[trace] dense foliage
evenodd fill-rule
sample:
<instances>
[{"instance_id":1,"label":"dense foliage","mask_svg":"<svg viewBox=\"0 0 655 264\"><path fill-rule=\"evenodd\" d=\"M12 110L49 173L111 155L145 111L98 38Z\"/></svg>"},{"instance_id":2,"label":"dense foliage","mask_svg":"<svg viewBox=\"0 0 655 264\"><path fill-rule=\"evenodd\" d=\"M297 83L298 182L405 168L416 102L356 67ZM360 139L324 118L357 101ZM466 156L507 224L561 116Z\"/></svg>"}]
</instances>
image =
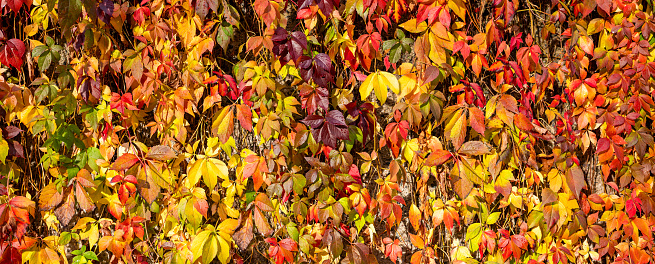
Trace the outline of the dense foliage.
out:
<instances>
[{"instance_id":1,"label":"dense foliage","mask_svg":"<svg viewBox=\"0 0 655 264\"><path fill-rule=\"evenodd\" d=\"M655 140L655 19L652 0L346 0L188 0L100 0L0 0L0 227L0 263L376 263L380 262L407 263L655 263Z\"/></svg>"}]
</instances>

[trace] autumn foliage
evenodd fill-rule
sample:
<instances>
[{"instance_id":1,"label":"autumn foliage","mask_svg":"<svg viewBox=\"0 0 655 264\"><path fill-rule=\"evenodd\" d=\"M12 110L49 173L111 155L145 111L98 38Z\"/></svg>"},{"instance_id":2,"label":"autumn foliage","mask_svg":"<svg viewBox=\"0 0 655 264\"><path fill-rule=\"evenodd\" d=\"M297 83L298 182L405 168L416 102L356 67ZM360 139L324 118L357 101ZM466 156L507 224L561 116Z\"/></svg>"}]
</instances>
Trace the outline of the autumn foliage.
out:
<instances>
[{"instance_id":1,"label":"autumn foliage","mask_svg":"<svg viewBox=\"0 0 655 264\"><path fill-rule=\"evenodd\" d=\"M0 263L385 263L655 263L655 17L652 0L252 0L0 0Z\"/></svg>"}]
</instances>

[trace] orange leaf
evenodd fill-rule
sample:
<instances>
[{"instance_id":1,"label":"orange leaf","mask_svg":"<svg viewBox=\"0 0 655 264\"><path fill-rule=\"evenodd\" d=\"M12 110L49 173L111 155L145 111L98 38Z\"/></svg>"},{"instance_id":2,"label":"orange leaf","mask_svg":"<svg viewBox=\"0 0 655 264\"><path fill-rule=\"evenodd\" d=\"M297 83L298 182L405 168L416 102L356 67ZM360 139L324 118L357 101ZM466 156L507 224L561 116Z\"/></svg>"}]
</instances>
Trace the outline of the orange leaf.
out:
<instances>
[{"instance_id":1,"label":"orange leaf","mask_svg":"<svg viewBox=\"0 0 655 264\"><path fill-rule=\"evenodd\" d=\"M139 159L136 155L129 153L125 153L116 160L113 165L111 169L113 170L120 171L126 170L130 168L136 164L139 160Z\"/></svg>"}]
</instances>

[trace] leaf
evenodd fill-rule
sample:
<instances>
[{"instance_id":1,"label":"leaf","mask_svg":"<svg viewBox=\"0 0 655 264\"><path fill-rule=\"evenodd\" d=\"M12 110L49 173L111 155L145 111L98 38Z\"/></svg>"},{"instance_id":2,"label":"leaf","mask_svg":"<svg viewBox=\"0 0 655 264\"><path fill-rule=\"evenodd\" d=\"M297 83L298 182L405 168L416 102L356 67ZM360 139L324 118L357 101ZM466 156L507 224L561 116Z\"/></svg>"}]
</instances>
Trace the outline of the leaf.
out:
<instances>
[{"instance_id":1,"label":"leaf","mask_svg":"<svg viewBox=\"0 0 655 264\"><path fill-rule=\"evenodd\" d=\"M391 239L387 237L382 241L386 244L385 249L385 256L390 258L394 264L395 262L396 264L397 259L402 257L402 249L400 246L400 242L398 239L392 240Z\"/></svg>"},{"instance_id":2,"label":"leaf","mask_svg":"<svg viewBox=\"0 0 655 264\"><path fill-rule=\"evenodd\" d=\"M298 62L301 57L303 53L307 48L307 37L303 32L297 31L290 33L285 29L279 26L275 31L271 39L272 39L274 45L272 50L273 54L280 57L281 66L283 66L290 61Z\"/></svg>"},{"instance_id":3,"label":"leaf","mask_svg":"<svg viewBox=\"0 0 655 264\"><path fill-rule=\"evenodd\" d=\"M453 155L448 151L446 150L439 149L432 151L432 153L427 157L426 164L428 166L438 166L445 163L446 162L451 159Z\"/></svg>"},{"instance_id":4,"label":"leaf","mask_svg":"<svg viewBox=\"0 0 655 264\"><path fill-rule=\"evenodd\" d=\"M326 54L322 53L318 53L312 58L305 56L300 57L299 62L298 70L302 78L307 82L313 80L318 86L323 87L327 87L329 83L333 83L334 79L334 70L331 61L330 57Z\"/></svg>"},{"instance_id":5,"label":"leaf","mask_svg":"<svg viewBox=\"0 0 655 264\"><path fill-rule=\"evenodd\" d=\"M63 34L69 41L72 37L71 26L81 17L82 11L82 4L81 0L60 0L58 3L58 14L60 14L60 19L59 19Z\"/></svg>"},{"instance_id":6,"label":"leaf","mask_svg":"<svg viewBox=\"0 0 655 264\"><path fill-rule=\"evenodd\" d=\"M584 175L584 173L581 168L577 165L573 165L569 170L567 170L566 176L566 180L570 190L579 198L580 197L580 193L583 188L586 188L586 183Z\"/></svg>"},{"instance_id":7,"label":"leaf","mask_svg":"<svg viewBox=\"0 0 655 264\"><path fill-rule=\"evenodd\" d=\"M594 45L593 40L591 37L587 36L580 36L578 40L579 47L586 53L593 56L594 49Z\"/></svg>"},{"instance_id":8,"label":"leaf","mask_svg":"<svg viewBox=\"0 0 655 264\"><path fill-rule=\"evenodd\" d=\"M514 125L518 128L525 131L531 131L534 127L534 126L530 120L525 115L521 113L516 113L518 114L514 115Z\"/></svg>"},{"instance_id":9,"label":"leaf","mask_svg":"<svg viewBox=\"0 0 655 264\"><path fill-rule=\"evenodd\" d=\"M307 9L311 6L317 5L319 9L325 17L326 16L330 16L334 10L338 10L340 1L336 0L300 0L302 1L298 1L298 9L300 14L300 10Z\"/></svg>"},{"instance_id":10,"label":"leaf","mask_svg":"<svg viewBox=\"0 0 655 264\"><path fill-rule=\"evenodd\" d=\"M0 135L0 162L1 160L3 164L6 164L6 159L9 153L9 145L7 141L3 138Z\"/></svg>"},{"instance_id":11,"label":"leaf","mask_svg":"<svg viewBox=\"0 0 655 264\"><path fill-rule=\"evenodd\" d=\"M173 149L169 146L163 145L158 145L151 148L146 156L146 158L153 159L161 161L164 161L172 159L177 157L177 155Z\"/></svg>"},{"instance_id":12,"label":"leaf","mask_svg":"<svg viewBox=\"0 0 655 264\"><path fill-rule=\"evenodd\" d=\"M476 107L472 107L470 108L469 109L469 114L471 125L471 126L474 130L482 135L484 135L486 129L484 113L483 114L482 110Z\"/></svg>"},{"instance_id":13,"label":"leaf","mask_svg":"<svg viewBox=\"0 0 655 264\"><path fill-rule=\"evenodd\" d=\"M24 3L28 9L31 7L32 1L19 0L6 0L6 2L2 1L15 13L18 14L20 9Z\"/></svg>"},{"instance_id":14,"label":"leaf","mask_svg":"<svg viewBox=\"0 0 655 264\"><path fill-rule=\"evenodd\" d=\"M75 213L75 207L74 209L75 201L75 197L72 191L69 189L64 196L65 198L64 202L55 210L55 214L63 226L67 226L70 221Z\"/></svg>"},{"instance_id":15,"label":"leaf","mask_svg":"<svg viewBox=\"0 0 655 264\"><path fill-rule=\"evenodd\" d=\"M208 14L210 9L217 13L218 9L218 0L196 0L195 6L194 7L197 15L198 14L203 20Z\"/></svg>"},{"instance_id":16,"label":"leaf","mask_svg":"<svg viewBox=\"0 0 655 264\"><path fill-rule=\"evenodd\" d=\"M129 153L125 153L122 155L113 163L112 170L120 171L124 171L130 168L136 164L139 160L139 159L136 155Z\"/></svg>"},{"instance_id":17,"label":"leaf","mask_svg":"<svg viewBox=\"0 0 655 264\"><path fill-rule=\"evenodd\" d=\"M412 204L409 211L409 218L410 222L414 228L414 230L419 230L420 225L422 217L422 214L419 209L415 204Z\"/></svg>"},{"instance_id":18,"label":"leaf","mask_svg":"<svg viewBox=\"0 0 655 264\"><path fill-rule=\"evenodd\" d=\"M248 217L244 220L242 225L232 236L239 249L246 250L250 244L254 237L253 228L253 221L250 214L248 214Z\"/></svg>"},{"instance_id":19,"label":"leaf","mask_svg":"<svg viewBox=\"0 0 655 264\"><path fill-rule=\"evenodd\" d=\"M416 247L420 249L426 248L425 247L425 243L423 239L420 236L409 233L411 243Z\"/></svg>"},{"instance_id":20,"label":"leaf","mask_svg":"<svg viewBox=\"0 0 655 264\"><path fill-rule=\"evenodd\" d=\"M56 186L54 182L47 185L41 191L39 198L39 204L40 210L45 211L50 210L54 208L61 203L64 197L62 193L58 191Z\"/></svg>"},{"instance_id":21,"label":"leaf","mask_svg":"<svg viewBox=\"0 0 655 264\"><path fill-rule=\"evenodd\" d=\"M23 62L23 57L25 53L25 45L21 40L13 38L8 40L5 45L0 48L0 63L1 63L7 66L12 66L18 69L20 69ZM21 1L19 0L7 0L10 1Z\"/></svg>"},{"instance_id":22,"label":"leaf","mask_svg":"<svg viewBox=\"0 0 655 264\"><path fill-rule=\"evenodd\" d=\"M222 109L219 114L214 116L214 119L212 123L212 132L217 135L221 142L222 143L226 143L232 135L234 128L234 115L232 106L227 106Z\"/></svg>"},{"instance_id":23,"label":"leaf","mask_svg":"<svg viewBox=\"0 0 655 264\"><path fill-rule=\"evenodd\" d=\"M390 88L394 93L398 94L400 91L400 86L396 77L392 74L387 72L381 71L377 71L367 77L360 87L360 93L362 98L368 98L368 97L374 89L375 93L379 101L384 104L387 98L387 88Z\"/></svg>"},{"instance_id":24,"label":"leaf","mask_svg":"<svg viewBox=\"0 0 655 264\"><path fill-rule=\"evenodd\" d=\"M95 205L89 196L89 194L85 191L83 186L78 181L75 186L75 197L81 209L85 212L89 212L94 210L95 209Z\"/></svg>"},{"instance_id":25,"label":"leaf","mask_svg":"<svg viewBox=\"0 0 655 264\"><path fill-rule=\"evenodd\" d=\"M459 176L451 175L451 178L453 182L453 186L454 190L458 195L460 199L464 199L469 195L473 188L473 182L466 177L464 176Z\"/></svg>"},{"instance_id":26,"label":"leaf","mask_svg":"<svg viewBox=\"0 0 655 264\"><path fill-rule=\"evenodd\" d=\"M300 91L301 101L303 109L306 109L308 114L314 114L320 108L327 112L329 109L329 93L327 88L321 87L317 87L315 88L309 85L305 85L300 87Z\"/></svg>"},{"instance_id":27,"label":"leaf","mask_svg":"<svg viewBox=\"0 0 655 264\"><path fill-rule=\"evenodd\" d=\"M468 141L461 146L458 151L459 153L467 155L482 155L491 153L489 148L488 148L487 144L484 143L479 141Z\"/></svg>"},{"instance_id":28,"label":"leaf","mask_svg":"<svg viewBox=\"0 0 655 264\"><path fill-rule=\"evenodd\" d=\"M349 133L347 124L345 123L345 119L342 113L337 110L332 110L323 117L316 115L309 115L301 121L312 128L312 134L316 139L317 141L321 142L330 147L335 148L337 139L345 140L349 139Z\"/></svg>"},{"instance_id":29,"label":"leaf","mask_svg":"<svg viewBox=\"0 0 655 264\"><path fill-rule=\"evenodd\" d=\"M552 189L548 188L544 188L542 191L542 204L546 205L547 204L555 202L558 200L558 196L557 195Z\"/></svg>"},{"instance_id":30,"label":"leaf","mask_svg":"<svg viewBox=\"0 0 655 264\"><path fill-rule=\"evenodd\" d=\"M193 255L193 263L200 258L200 263L208 264L215 258L218 252L219 248L218 239L212 227L206 230L202 231L195 237L191 243L191 251Z\"/></svg>"}]
</instances>

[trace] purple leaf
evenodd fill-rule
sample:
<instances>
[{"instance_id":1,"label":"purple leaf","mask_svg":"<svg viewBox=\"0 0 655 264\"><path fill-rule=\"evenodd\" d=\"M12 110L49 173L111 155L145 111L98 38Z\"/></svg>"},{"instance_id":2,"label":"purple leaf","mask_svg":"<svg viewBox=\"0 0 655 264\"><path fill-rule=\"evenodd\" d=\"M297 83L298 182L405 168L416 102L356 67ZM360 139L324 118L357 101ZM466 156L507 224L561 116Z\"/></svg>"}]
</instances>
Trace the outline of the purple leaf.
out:
<instances>
[{"instance_id":1,"label":"purple leaf","mask_svg":"<svg viewBox=\"0 0 655 264\"><path fill-rule=\"evenodd\" d=\"M312 128L312 133L316 140L335 149L337 139L345 140L349 138L348 132L348 128L343 115L339 110L332 110L326 114L325 118L317 115L309 115L301 121Z\"/></svg>"},{"instance_id":2,"label":"purple leaf","mask_svg":"<svg viewBox=\"0 0 655 264\"><path fill-rule=\"evenodd\" d=\"M307 82L313 80L318 86L323 87L327 87L329 83L333 83L335 71L332 66L331 61L329 56L323 53L318 53L313 59L307 56L303 56L300 58L300 62L298 66L301 77Z\"/></svg>"},{"instance_id":3,"label":"purple leaf","mask_svg":"<svg viewBox=\"0 0 655 264\"><path fill-rule=\"evenodd\" d=\"M274 45L272 51L275 55L280 57L280 61L283 66L290 61L296 61L302 56L304 51L307 47L307 38L305 34L299 31L296 31L290 34L289 34L287 30L279 26L275 31L272 40Z\"/></svg>"}]
</instances>

